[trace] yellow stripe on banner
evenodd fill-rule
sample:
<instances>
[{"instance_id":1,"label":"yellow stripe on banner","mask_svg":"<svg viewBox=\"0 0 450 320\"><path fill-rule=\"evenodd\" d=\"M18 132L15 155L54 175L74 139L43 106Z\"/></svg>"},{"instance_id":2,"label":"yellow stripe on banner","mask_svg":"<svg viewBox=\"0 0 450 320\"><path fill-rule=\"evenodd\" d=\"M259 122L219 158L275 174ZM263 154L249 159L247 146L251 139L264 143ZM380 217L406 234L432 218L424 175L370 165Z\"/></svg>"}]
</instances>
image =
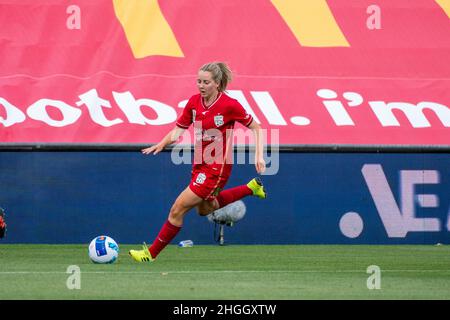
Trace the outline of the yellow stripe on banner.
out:
<instances>
[{"instance_id":1,"label":"yellow stripe on banner","mask_svg":"<svg viewBox=\"0 0 450 320\"><path fill-rule=\"evenodd\" d=\"M450 18L450 0L435 0L439 6L443 9L449 18Z\"/></svg>"},{"instance_id":2,"label":"yellow stripe on banner","mask_svg":"<svg viewBox=\"0 0 450 320\"><path fill-rule=\"evenodd\" d=\"M290 28L299 42L302 46L319 47L348 47L350 46L335 19L326 1L327 0L271 0L271 1Z\"/></svg>"},{"instance_id":3,"label":"yellow stripe on banner","mask_svg":"<svg viewBox=\"0 0 450 320\"><path fill-rule=\"evenodd\" d=\"M177 40L162 13L157 0L113 0L115 13L123 28L135 58L142 58L153 55L159 55L179 57L185 57L178 44Z\"/></svg>"}]
</instances>

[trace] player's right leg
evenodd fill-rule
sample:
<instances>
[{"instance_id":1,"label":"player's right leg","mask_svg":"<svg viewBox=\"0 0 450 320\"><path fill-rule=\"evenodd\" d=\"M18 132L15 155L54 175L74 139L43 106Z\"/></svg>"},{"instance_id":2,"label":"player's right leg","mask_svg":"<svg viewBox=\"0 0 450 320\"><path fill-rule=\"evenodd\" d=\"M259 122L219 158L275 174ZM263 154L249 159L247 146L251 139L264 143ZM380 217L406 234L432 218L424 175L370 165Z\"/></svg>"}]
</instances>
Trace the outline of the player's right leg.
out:
<instances>
[{"instance_id":1,"label":"player's right leg","mask_svg":"<svg viewBox=\"0 0 450 320\"><path fill-rule=\"evenodd\" d=\"M248 184L239 186L221 191L215 196L208 197L209 199L202 202L197 206L197 210L200 215L205 216L213 212L218 209L223 207L231 203L251 195L264 199L267 197L267 193L260 178L256 177L257 178L252 179Z\"/></svg>"},{"instance_id":2,"label":"player's right leg","mask_svg":"<svg viewBox=\"0 0 450 320\"><path fill-rule=\"evenodd\" d=\"M214 199L209 201L205 200L197 206L197 211L200 216L206 216L218 209L220 208L220 205L218 201L214 198Z\"/></svg>"},{"instance_id":3,"label":"player's right leg","mask_svg":"<svg viewBox=\"0 0 450 320\"><path fill-rule=\"evenodd\" d=\"M255 177L257 178L252 179L247 185L252 191L254 195L258 197L263 199L267 198L267 193L264 188L263 184L260 178L259 177Z\"/></svg>"}]
</instances>

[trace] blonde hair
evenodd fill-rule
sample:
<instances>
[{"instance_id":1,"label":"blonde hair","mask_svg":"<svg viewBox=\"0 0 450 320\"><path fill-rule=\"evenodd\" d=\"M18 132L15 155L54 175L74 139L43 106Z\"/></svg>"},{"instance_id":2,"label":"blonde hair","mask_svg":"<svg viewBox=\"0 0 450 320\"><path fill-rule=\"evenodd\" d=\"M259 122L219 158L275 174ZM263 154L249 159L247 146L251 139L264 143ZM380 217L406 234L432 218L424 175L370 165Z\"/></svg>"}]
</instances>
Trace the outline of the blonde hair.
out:
<instances>
[{"instance_id":1,"label":"blonde hair","mask_svg":"<svg viewBox=\"0 0 450 320\"><path fill-rule=\"evenodd\" d=\"M202 66L199 70L201 71L210 72L214 81L219 84L218 89L219 92L222 92L226 90L227 85L231 82L232 78L232 72L229 67L225 63L221 62L210 62L212 63L207 63Z\"/></svg>"}]
</instances>

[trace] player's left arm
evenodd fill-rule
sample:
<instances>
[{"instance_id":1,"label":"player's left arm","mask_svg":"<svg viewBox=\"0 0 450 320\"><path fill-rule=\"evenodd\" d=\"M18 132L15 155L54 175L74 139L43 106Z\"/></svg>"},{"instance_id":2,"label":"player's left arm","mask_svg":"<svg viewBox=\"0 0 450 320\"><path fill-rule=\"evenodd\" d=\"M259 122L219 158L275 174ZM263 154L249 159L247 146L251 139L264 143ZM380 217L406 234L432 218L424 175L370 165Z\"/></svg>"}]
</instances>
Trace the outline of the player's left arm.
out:
<instances>
[{"instance_id":1,"label":"player's left arm","mask_svg":"<svg viewBox=\"0 0 450 320\"><path fill-rule=\"evenodd\" d=\"M263 140L262 129L260 125L253 119L248 128L252 130L254 138L255 144L255 163L256 171L260 174L264 172L266 168L266 164L263 155Z\"/></svg>"},{"instance_id":2,"label":"player's left arm","mask_svg":"<svg viewBox=\"0 0 450 320\"><path fill-rule=\"evenodd\" d=\"M147 148L141 150L143 154L149 154L153 153L155 155L162 151L166 146L174 143L178 141L179 137L184 133L185 129L177 126L175 126L159 143Z\"/></svg>"}]
</instances>

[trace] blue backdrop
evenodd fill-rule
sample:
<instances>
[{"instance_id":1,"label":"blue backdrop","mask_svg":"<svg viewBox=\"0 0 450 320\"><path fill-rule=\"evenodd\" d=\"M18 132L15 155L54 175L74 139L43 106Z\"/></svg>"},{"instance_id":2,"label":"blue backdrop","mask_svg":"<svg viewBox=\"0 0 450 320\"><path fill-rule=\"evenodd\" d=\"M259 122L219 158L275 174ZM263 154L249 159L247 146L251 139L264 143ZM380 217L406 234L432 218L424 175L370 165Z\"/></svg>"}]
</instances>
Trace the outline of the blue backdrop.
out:
<instances>
[{"instance_id":1,"label":"blue backdrop","mask_svg":"<svg viewBox=\"0 0 450 320\"><path fill-rule=\"evenodd\" d=\"M249 197L244 199L247 209L245 217L234 226L225 228L225 240L229 243L252 244L294 244L439 243L449 243L450 183L450 154L440 153L409 154L343 153L280 153L278 174L262 177L270 196L265 200ZM86 152L2 151L0 155L0 204L7 212L8 234L0 243L87 243L97 235L108 234L119 243L131 243L152 242L164 221L175 198L188 184L190 177L190 165L176 165L171 162L170 152L164 152L156 156L145 156L137 152ZM214 225L193 211L187 216L184 227L175 240L191 239L198 244L214 244ZM253 164L235 165L227 187L246 183L256 175Z\"/></svg>"}]
</instances>

